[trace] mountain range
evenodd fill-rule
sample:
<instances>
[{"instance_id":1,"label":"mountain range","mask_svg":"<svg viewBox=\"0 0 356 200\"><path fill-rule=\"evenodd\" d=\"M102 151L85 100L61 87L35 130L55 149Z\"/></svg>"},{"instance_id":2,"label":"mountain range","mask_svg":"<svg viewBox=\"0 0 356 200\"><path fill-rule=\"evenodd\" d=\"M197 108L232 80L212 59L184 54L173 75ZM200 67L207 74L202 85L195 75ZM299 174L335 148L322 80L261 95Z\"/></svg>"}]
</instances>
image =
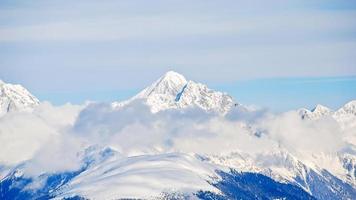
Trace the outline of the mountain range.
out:
<instances>
[{"instance_id":1,"label":"mountain range","mask_svg":"<svg viewBox=\"0 0 356 200\"><path fill-rule=\"evenodd\" d=\"M255 121L245 120L231 121L237 128L235 134L239 134L239 130L247 133L249 138L257 141L267 139L271 144L267 151L256 152L246 151L238 148L222 152L202 153L191 151L160 150L164 147L154 147L154 152L126 155L121 150L108 145L86 145L77 154L82 164L78 169L57 172L45 171L34 176L26 175L27 167L32 164L32 159L13 165L1 165L0 199L356 199L356 101L351 101L335 111L319 104L313 110L303 109L289 112L307 128L317 125L315 131L319 131L319 124L331 124L335 123L343 146L335 151L312 151L288 146L279 138L273 138L273 133L262 122L272 122L277 116L263 115L263 121L256 117ZM171 112L180 117L174 120L183 122L182 127L186 121L185 116L176 114L198 110L214 117L213 121L224 119L241 111L254 113L254 111L236 101L228 94L210 89L206 85L188 80L181 74L170 71L129 100L111 103L102 115L91 114L91 109L98 105L89 105L80 112L76 123L89 115L96 120L110 119L112 113L125 115L128 109L133 109L138 103L147 106L151 113L149 117L164 116L157 123L169 117ZM31 112L41 105L40 101L21 86L0 82L0 110L3 118L8 113ZM233 143L234 137L220 143L216 141L213 145ZM100 124L101 132L107 129L106 125ZM198 125L202 119L193 118ZM167 138L168 144L173 142Z\"/></svg>"}]
</instances>

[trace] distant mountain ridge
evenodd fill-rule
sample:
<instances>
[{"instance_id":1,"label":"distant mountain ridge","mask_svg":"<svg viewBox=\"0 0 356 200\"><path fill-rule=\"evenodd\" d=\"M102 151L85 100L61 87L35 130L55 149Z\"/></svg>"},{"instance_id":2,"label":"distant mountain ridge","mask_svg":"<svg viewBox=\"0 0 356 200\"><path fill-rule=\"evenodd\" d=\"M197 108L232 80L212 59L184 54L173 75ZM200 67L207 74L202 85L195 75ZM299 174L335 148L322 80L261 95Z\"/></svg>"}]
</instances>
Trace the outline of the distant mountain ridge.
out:
<instances>
[{"instance_id":1,"label":"distant mountain ridge","mask_svg":"<svg viewBox=\"0 0 356 200\"><path fill-rule=\"evenodd\" d=\"M352 100L337 110L335 111L325 106L319 104L314 108L311 110L310 110L303 108L298 110L298 111L302 117L302 118L313 119L319 119L320 117L327 116L331 116L336 118L341 117L347 115L352 116L356 116L356 100Z\"/></svg>"},{"instance_id":2,"label":"distant mountain ridge","mask_svg":"<svg viewBox=\"0 0 356 200\"><path fill-rule=\"evenodd\" d=\"M334 111L329 108L326 107L319 104L314 109L310 110L303 108L298 110L298 112L302 119L311 120L317 120L323 118L328 117L332 118L339 123L341 128L345 130L349 129L351 140L353 141L352 143L356 144L356 134L353 134L353 133L352 129L356 129L356 100L352 100L340 108L338 110Z\"/></svg>"}]
</instances>

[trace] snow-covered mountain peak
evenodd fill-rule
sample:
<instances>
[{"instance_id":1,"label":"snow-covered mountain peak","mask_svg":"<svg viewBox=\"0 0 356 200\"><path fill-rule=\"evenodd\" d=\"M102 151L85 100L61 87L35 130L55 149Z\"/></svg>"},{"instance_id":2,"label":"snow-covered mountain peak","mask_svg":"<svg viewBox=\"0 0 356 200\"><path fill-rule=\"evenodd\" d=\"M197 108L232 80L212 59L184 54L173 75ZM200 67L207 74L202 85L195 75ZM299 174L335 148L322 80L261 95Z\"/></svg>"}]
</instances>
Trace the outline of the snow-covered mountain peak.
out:
<instances>
[{"instance_id":1,"label":"snow-covered mountain peak","mask_svg":"<svg viewBox=\"0 0 356 200\"><path fill-rule=\"evenodd\" d=\"M20 85L9 84L2 81L0 83L0 116L1 116L8 112L15 111L27 111L31 110L40 103L38 99L34 96L26 89L22 86Z\"/></svg>"},{"instance_id":2,"label":"snow-covered mountain peak","mask_svg":"<svg viewBox=\"0 0 356 200\"><path fill-rule=\"evenodd\" d=\"M300 115L302 119L317 120L324 117L330 117L334 119L339 123L340 127L344 130L351 130L355 128L356 126L356 100L354 100L347 103L342 107L336 111L332 111L332 110L326 107L321 105L317 105L314 109L310 110L303 108L298 110L299 114ZM352 135L351 133L351 137L355 137ZM350 132L353 133L354 131Z\"/></svg>"},{"instance_id":3,"label":"snow-covered mountain peak","mask_svg":"<svg viewBox=\"0 0 356 200\"><path fill-rule=\"evenodd\" d=\"M155 82L152 86L156 87L167 86L174 86L183 85L187 83L187 82L186 78L182 75L174 71L169 71L167 72ZM170 89L168 88L167 88L165 89Z\"/></svg>"},{"instance_id":4,"label":"snow-covered mountain peak","mask_svg":"<svg viewBox=\"0 0 356 200\"><path fill-rule=\"evenodd\" d=\"M170 71L161 77L150 86L146 88L133 98L136 98L134 99L143 98L147 98L157 96L163 97L162 96L173 98L177 95L176 94L180 92L185 85L186 85L187 81L184 76L178 73L173 71Z\"/></svg>"},{"instance_id":5,"label":"snow-covered mountain peak","mask_svg":"<svg viewBox=\"0 0 356 200\"><path fill-rule=\"evenodd\" d=\"M181 74L178 73L174 71L169 71L167 72L160 78L161 80L173 82L178 84L182 83L186 83L187 81L185 77Z\"/></svg>"},{"instance_id":6,"label":"snow-covered mountain peak","mask_svg":"<svg viewBox=\"0 0 356 200\"><path fill-rule=\"evenodd\" d=\"M327 107L320 104L317 104L316 107L311 110L311 112L317 114L322 115L326 115L331 113L333 111Z\"/></svg>"},{"instance_id":7,"label":"snow-covered mountain peak","mask_svg":"<svg viewBox=\"0 0 356 200\"><path fill-rule=\"evenodd\" d=\"M319 119L320 117L332 115L333 113L333 111L327 107L319 104L318 104L311 110L310 110L303 108L299 110L299 114L302 116L303 120L304 118L309 119Z\"/></svg>"},{"instance_id":8,"label":"snow-covered mountain peak","mask_svg":"<svg viewBox=\"0 0 356 200\"><path fill-rule=\"evenodd\" d=\"M337 115L347 114L356 115L356 100L352 100L354 101L351 101L347 103L341 108L336 112L336 116Z\"/></svg>"},{"instance_id":9,"label":"snow-covered mountain peak","mask_svg":"<svg viewBox=\"0 0 356 200\"><path fill-rule=\"evenodd\" d=\"M166 73L151 85L143 90L135 96L127 101L121 102L114 102L113 105L114 108L125 106L134 100L141 99L150 107L153 113L168 109L175 109L191 107L195 106L204 110L217 113L224 114L228 112L234 104L232 97L224 93L209 89L206 85L192 81L187 81L183 75L173 71L170 71Z\"/></svg>"},{"instance_id":10,"label":"snow-covered mountain peak","mask_svg":"<svg viewBox=\"0 0 356 200\"><path fill-rule=\"evenodd\" d=\"M354 130L356 127L356 100L354 100L347 103L333 114L333 118L335 118L340 124L343 129L345 129ZM351 138L353 138L355 134L351 134ZM349 132L352 133L354 133L354 131Z\"/></svg>"}]
</instances>

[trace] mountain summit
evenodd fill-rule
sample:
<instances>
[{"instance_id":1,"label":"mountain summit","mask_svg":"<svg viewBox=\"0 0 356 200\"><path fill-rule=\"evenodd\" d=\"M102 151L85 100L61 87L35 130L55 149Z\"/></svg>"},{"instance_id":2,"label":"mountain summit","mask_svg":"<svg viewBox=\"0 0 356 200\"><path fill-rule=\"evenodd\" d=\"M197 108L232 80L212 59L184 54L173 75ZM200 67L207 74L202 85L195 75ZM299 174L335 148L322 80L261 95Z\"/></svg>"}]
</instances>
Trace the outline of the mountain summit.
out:
<instances>
[{"instance_id":1,"label":"mountain summit","mask_svg":"<svg viewBox=\"0 0 356 200\"><path fill-rule=\"evenodd\" d=\"M136 99L153 99L153 98L162 100L162 102L172 101L176 100L176 98L177 94L181 92L184 87L187 83L187 81L184 76L180 74L173 71L168 71L165 75L161 77L150 86L141 91L141 92L134 97Z\"/></svg>"},{"instance_id":2,"label":"mountain summit","mask_svg":"<svg viewBox=\"0 0 356 200\"><path fill-rule=\"evenodd\" d=\"M305 118L308 119L318 119L324 116L328 116L332 114L333 112L332 110L325 106L318 104L311 110L303 109L298 110L303 119Z\"/></svg>"},{"instance_id":3,"label":"mountain summit","mask_svg":"<svg viewBox=\"0 0 356 200\"><path fill-rule=\"evenodd\" d=\"M233 107L234 103L232 97L224 93L209 89L206 85L192 81L187 81L183 75L173 71L169 71L152 84L127 101L121 102L115 102L111 105L116 108L124 106L135 100L143 100L151 109L151 111L155 113L167 109L175 109L193 107L197 107L209 112L215 112L221 114L225 114Z\"/></svg>"},{"instance_id":4,"label":"mountain summit","mask_svg":"<svg viewBox=\"0 0 356 200\"><path fill-rule=\"evenodd\" d=\"M338 115L352 115L356 116L356 100L352 100L354 101L351 101L347 103L334 114Z\"/></svg>"},{"instance_id":5,"label":"mountain summit","mask_svg":"<svg viewBox=\"0 0 356 200\"><path fill-rule=\"evenodd\" d=\"M317 120L321 118L328 117L334 118L340 125L342 129L348 129L352 130L352 129L356 128L356 100L354 100L347 103L336 111L334 111L326 107L321 105L317 105L314 109L310 110L303 108L298 110L300 115L302 119L313 120ZM352 137L354 137L354 134L352 134ZM354 131L351 132L354 133Z\"/></svg>"},{"instance_id":6,"label":"mountain summit","mask_svg":"<svg viewBox=\"0 0 356 200\"><path fill-rule=\"evenodd\" d=\"M9 84L4 82L0 80L0 116L12 111L27 111L31 110L40 103L38 99L22 86L20 85Z\"/></svg>"}]
</instances>

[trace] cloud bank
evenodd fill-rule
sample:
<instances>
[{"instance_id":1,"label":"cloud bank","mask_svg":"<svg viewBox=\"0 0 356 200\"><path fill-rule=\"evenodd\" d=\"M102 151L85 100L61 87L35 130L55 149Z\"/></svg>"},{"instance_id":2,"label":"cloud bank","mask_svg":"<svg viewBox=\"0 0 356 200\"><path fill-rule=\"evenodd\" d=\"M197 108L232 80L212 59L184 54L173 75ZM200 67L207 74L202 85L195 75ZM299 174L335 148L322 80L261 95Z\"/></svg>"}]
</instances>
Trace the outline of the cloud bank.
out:
<instances>
[{"instance_id":1,"label":"cloud bank","mask_svg":"<svg viewBox=\"0 0 356 200\"><path fill-rule=\"evenodd\" d=\"M231 113L224 117L212 114L208 114L199 109L169 110L153 114L145 104L138 101L131 105L115 110L108 104L91 104L84 108L80 106L66 105L57 108L48 103L42 104L32 113L11 113L0 118L0 138L2 149L0 156L0 165L14 165L25 162L27 166L25 171L29 176L46 172L54 173L79 169L83 164L83 156L86 148L95 146L102 147L109 147L119 152L120 155L126 157L140 155L173 152L196 153L200 155L218 155L233 152L245 152L255 155L282 147L295 154L306 152L310 154L327 153L336 153L347 145L343 139L343 133L338 124L332 118L325 118L315 121L303 121L296 112L289 112L278 115L271 114L265 111L258 111L248 114L238 111L241 114Z\"/></svg>"}]
</instances>

